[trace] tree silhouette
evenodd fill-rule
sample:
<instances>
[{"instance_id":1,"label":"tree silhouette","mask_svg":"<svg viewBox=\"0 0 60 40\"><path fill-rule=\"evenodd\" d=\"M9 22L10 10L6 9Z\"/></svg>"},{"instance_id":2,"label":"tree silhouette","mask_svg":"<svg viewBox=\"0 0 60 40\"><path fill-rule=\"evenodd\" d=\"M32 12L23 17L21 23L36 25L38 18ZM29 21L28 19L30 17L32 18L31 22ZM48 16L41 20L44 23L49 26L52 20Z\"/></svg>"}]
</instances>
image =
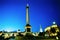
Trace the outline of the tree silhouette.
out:
<instances>
[{"instance_id":1,"label":"tree silhouette","mask_svg":"<svg viewBox=\"0 0 60 40\"><path fill-rule=\"evenodd\" d=\"M40 36L44 36L44 32L41 32L37 35Z\"/></svg>"}]
</instances>

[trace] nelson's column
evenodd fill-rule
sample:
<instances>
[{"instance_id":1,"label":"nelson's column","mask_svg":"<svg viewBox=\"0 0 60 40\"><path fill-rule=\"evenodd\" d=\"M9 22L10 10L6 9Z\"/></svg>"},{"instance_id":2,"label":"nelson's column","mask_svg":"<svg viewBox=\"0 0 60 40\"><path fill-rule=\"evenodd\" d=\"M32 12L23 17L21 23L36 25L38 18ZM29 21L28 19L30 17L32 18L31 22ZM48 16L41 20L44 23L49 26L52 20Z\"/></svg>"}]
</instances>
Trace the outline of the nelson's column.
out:
<instances>
[{"instance_id":1,"label":"nelson's column","mask_svg":"<svg viewBox=\"0 0 60 40\"><path fill-rule=\"evenodd\" d=\"M26 9L26 21L25 32L30 33L31 31L31 26L29 22L30 22L29 17L29 4L27 4Z\"/></svg>"}]
</instances>

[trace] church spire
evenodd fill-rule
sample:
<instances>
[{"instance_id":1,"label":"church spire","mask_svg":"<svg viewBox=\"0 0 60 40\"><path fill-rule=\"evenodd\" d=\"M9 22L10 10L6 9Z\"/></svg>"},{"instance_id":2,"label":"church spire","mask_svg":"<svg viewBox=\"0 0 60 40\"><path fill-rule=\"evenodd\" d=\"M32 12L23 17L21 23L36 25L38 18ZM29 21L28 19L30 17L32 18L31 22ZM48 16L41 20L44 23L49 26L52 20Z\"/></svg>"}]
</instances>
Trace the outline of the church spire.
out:
<instances>
[{"instance_id":1,"label":"church spire","mask_svg":"<svg viewBox=\"0 0 60 40\"><path fill-rule=\"evenodd\" d=\"M40 32L43 32L41 25L40 26Z\"/></svg>"}]
</instances>

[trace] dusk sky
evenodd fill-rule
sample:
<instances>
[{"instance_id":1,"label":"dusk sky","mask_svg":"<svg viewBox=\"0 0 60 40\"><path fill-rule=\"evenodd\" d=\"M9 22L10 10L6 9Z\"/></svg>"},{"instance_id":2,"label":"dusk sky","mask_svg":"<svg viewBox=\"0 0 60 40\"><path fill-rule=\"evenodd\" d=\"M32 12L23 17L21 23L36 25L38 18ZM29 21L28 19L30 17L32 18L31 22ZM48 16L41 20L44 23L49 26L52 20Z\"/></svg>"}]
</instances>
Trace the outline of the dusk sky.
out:
<instances>
[{"instance_id":1,"label":"dusk sky","mask_svg":"<svg viewBox=\"0 0 60 40\"><path fill-rule=\"evenodd\" d=\"M26 4L29 3L29 14L30 20L30 24L32 27L32 31L35 32L39 32L40 28L40 24L42 26L43 30L48 26L52 25L52 22L55 21L56 23L56 24L60 25L60 0L28 0L28 3L27 0L0 0L0 31L3 30L10 31L14 31L20 29L22 31L26 30L25 29L26 23Z\"/></svg>"}]
</instances>

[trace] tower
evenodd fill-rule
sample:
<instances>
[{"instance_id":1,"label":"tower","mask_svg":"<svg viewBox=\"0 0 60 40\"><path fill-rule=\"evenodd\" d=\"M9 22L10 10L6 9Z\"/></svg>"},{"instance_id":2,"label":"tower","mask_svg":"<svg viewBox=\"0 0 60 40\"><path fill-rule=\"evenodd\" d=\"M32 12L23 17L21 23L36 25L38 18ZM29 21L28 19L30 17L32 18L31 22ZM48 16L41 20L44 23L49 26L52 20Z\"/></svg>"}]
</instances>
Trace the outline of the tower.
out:
<instances>
[{"instance_id":1,"label":"tower","mask_svg":"<svg viewBox=\"0 0 60 40\"><path fill-rule=\"evenodd\" d=\"M40 26L40 32L43 32L41 25Z\"/></svg>"},{"instance_id":2,"label":"tower","mask_svg":"<svg viewBox=\"0 0 60 40\"><path fill-rule=\"evenodd\" d=\"M25 31L27 32L31 32L31 25L29 23L29 4L27 4L26 9L26 22Z\"/></svg>"}]
</instances>

